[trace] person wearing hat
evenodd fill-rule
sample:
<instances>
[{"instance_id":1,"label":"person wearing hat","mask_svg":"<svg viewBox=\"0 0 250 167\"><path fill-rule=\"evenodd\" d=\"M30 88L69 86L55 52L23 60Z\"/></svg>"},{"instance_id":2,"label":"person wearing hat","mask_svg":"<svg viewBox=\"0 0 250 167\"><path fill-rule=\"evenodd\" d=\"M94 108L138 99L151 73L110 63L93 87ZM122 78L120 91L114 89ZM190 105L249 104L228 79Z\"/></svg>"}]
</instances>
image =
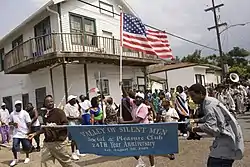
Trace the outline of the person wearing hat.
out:
<instances>
[{"instance_id":1,"label":"person wearing hat","mask_svg":"<svg viewBox=\"0 0 250 167\"><path fill-rule=\"evenodd\" d=\"M77 96L71 95L70 95L67 100L69 102L65 105L64 110L65 114L69 122L69 125L81 125L81 118L82 114L81 109L77 103ZM80 153L75 142L74 140L73 142L72 137L70 133L69 134L68 136L69 140L72 140L71 142L72 158L74 160L79 160Z\"/></svg>"},{"instance_id":2,"label":"person wearing hat","mask_svg":"<svg viewBox=\"0 0 250 167\"><path fill-rule=\"evenodd\" d=\"M18 159L17 154L20 150L20 142L22 145L22 147L26 154L26 158L24 162L25 164L29 163L30 159L29 158L29 153L31 150L31 145L27 135L29 132L30 127L32 122L30 117L27 111L23 110L22 109L22 101L18 100L15 103L15 109L10 115L10 125L14 126L13 135L13 144L12 151L14 156L14 160L11 162L10 166L14 166L18 163Z\"/></svg>"},{"instance_id":3,"label":"person wearing hat","mask_svg":"<svg viewBox=\"0 0 250 167\"><path fill-rule=\"evenodd\" d=\"M10 137L9 131L9 127L10 115L5 103L2 103L0 110L0 122L1 124L0 131L2 139L2 144L6 144L9 143Z\"/></svg>"}]
</instances>

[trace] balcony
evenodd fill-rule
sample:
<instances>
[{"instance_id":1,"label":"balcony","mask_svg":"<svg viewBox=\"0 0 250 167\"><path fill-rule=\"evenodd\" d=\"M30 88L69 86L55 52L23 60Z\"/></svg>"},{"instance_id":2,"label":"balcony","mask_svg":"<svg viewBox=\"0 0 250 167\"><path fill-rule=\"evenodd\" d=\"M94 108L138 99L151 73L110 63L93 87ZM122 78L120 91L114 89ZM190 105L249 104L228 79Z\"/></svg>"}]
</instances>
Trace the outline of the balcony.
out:
<instances>
[{"instance_id":1,"label":"balcony","mask_svg":"<svg viewBox=\"0 0 250 167\"><path fill-rule=\"evenodd\" d=\"M95 63L114 64L119 65L120 51L120 40L105 37L82 34L62 33L54 33L30 39L27 41L16 47L5 55L4 61L5 73L8 74L27 74L37 70L45 67L50 66L56 63L68 62L89 63ZM160 59L153 55L147 55L140 52L131 51L131 50L124 48L123 51L123 65L132 66L146 66L159 63Z\"/></svg>"}]
</instances>

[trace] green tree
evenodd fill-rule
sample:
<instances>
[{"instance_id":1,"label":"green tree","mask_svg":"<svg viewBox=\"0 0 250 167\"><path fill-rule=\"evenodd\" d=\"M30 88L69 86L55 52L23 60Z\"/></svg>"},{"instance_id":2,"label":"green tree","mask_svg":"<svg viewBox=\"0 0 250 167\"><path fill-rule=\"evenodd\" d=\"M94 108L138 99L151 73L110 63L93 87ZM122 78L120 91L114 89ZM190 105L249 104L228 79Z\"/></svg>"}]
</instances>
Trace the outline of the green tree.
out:
<instances>
[{"instance_id":1,"label":"green tree","mask_svg":"<svg viewBox=\"0 0 250 167\"><path fill-rule=\"evenodd\" d=\"M184 58L180 61L184 62L197 63L199 63L204 64L209 63L207 59L203 57L202 58L201 52L202 54L201 50L195 50L195 51L194 53L189 55L185 57L182 57Z\"/></svg>"},{"instance_id":2,"label":"green tree","mask_svg":"<svg viewBox=\"0 0 250 167\"><path fill-rule=\"evenodd\" d=\"M238 74L241 77L250 78L250 66L247 57L250 56L250 52L242 48L236 47L235 46L232 50L227 53L224 53L222 57L219 56L215 54L211 55L206 57L202 56L201 50L195 50L195 52L185 57L180 61L185 62L195 63L204 64L212 64L221 67L223 63L224 64L228 64L228 65L230 68L230 72L234 72Z\"/></svg>"}]
</instances>

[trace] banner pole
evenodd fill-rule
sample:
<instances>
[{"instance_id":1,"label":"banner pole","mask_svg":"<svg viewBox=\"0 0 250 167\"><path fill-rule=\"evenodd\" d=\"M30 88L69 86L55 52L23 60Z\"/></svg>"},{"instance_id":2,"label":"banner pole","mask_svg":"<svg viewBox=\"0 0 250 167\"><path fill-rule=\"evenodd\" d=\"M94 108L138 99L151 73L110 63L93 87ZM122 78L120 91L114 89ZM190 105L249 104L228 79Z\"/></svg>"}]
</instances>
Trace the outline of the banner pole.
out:
<instances>
[{"instance_id":1,"label":"banner pole","mask_svg":"<svg viewBox=\"0 0 250 167\"><path fill-rule=\"evenodd\" d=\"M42 128L60 128L75 127L87 127L91 126L96 127L96 125L41 125ZM178 124L186 124L189 122L187 121L183 122L185 121L181 122L176 122ZM113 125L116 126L124 126L124 124L116 124L118 125ZM164 124L170 124L165 122L161 123ZM174 123L174 122L171 123L170 121L170 123L171 124ZM155 124L151 124L149 125L153 125Z\"/></svg>"},{"instance_id":2,"label":"banner pole","mask_svg":"<svg viewBox=\"0 0 250 167\"><path fill-rule=\"evenodd\" d=\"M123 61L122 63L123 59L122 61L123 57L122 59L123 51L123 15L122 10L121 8L120 21L120 79L119 81L121 94L122 96L122 83L123 67L123 63L122 65ZM120 118L124 118L122 116L122 100L120 100Z\"/></svg>"}]
</instances>

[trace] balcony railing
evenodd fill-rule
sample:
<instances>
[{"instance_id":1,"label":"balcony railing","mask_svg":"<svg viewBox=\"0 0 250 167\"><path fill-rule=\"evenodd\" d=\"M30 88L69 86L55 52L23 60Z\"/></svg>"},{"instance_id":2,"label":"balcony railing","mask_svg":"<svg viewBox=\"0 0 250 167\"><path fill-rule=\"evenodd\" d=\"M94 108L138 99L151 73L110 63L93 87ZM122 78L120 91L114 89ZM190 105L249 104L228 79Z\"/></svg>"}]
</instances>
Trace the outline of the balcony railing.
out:
<instances>
[{"instance_id":1,"label":"balcony railing","mask_svg":"<svg viewBox=\"0 0 250 167\"><path fill-rule=\"evenodd\" d=\"M34 38L28 40L16 47L5 55L5 59L4 61L6 70L13 67L25 61L52 53L61 52L70 52L75 53L88 52L102 54L106 54L111 56L114 55L120 55L120 40L112 38L83 34L61 33L53 33L47 35L41 36ZM128 57L140 58L145 59L157 60L157 57L152 55L147 55L140 52L136 52L125 48L123 50L123 56Z\"/></svg>"}]
</instances>

